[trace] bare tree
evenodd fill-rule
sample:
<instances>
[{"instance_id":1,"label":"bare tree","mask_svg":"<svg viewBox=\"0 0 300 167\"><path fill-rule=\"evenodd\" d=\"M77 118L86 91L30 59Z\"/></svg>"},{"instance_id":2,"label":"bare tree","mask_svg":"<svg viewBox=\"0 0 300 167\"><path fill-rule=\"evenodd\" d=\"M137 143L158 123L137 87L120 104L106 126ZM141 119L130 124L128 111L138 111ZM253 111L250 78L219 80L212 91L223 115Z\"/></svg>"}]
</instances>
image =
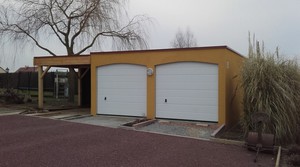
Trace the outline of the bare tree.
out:
<instances>
[{"instance_id":1,"label":"bare tree","mask_svg":"<svg viewBox=\"0 0 300 167\"><path fill-rule=\"evenodd\" d=\"M186 48L193 47L197 46L197 42L192 32L187 28L185 32L183 32L180 30L178 30L174 39L171 43L171 46L175 48Z\"/></svg>"},{"instance_id":2,"label":"bare tree","mask_svg":"<svg viewBox=\"0 0 300 167\"><path fill-rule=\"evenodd\" d=\"M67 55L78 56L97 44L101 45L109 39L117 43L118 49L128 49L145 48L147 45L144 37L145 33L142 24L150 20L144 16L136 16L131 19L128 18L125 7L126 0L5 0L0 6L0 36L9 40L13 43L17 42L28 43L29 40L38 47L53 56L57 56L55 52L47 47L47 45L43 44L45 37L53 37L59 40L61 45L65 47ZM74 84L70 80L70 100L74 102Z\"/></svg>"}]
</instances>

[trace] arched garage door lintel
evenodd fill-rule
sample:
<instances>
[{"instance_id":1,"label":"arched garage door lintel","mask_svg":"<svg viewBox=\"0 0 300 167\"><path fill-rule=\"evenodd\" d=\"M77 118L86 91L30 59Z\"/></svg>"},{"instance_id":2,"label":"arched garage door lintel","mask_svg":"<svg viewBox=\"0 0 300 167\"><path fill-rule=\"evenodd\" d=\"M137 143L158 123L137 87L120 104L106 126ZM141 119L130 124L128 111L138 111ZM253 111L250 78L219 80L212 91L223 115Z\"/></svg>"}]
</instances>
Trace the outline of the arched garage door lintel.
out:
<instances>
[{"instance_id":1,"label":"arched garage door lintel","mask_svg":"<svg viewBox=\"0 0 300 167\"><path fill-rule=\"evenodd\" d=\"M156 66L156 117L161 118L181 119L192 120L198 120L207 121L218 122L218 65L214 64L207 63L193 62L178 62L176 63L172 63L160 65Z\"/></svg>"},{"instance_id":2,"label":"arched garage door lintel","mask_svg":"<svg viewBox=\"0 0 300 167\"><path fill-rule=\"evenodd\" d=\"M165 65L171 64L186 63L194 63L207 64L214 65L218 66L219 63L214 61L195 61L185 60L181 60L177 61L179 60L176 60L172 61L167 61L162 63L156 64L155 63L155 67Z\"/></svg>"},{"instance_id":3,"label":"arched garage door lintel","mask_svg":"<svg viewBox=\"0 0 300 167\"><path fill-rule=\"evenodd\" d=\"M121 115L134 116L146 116L146 88L147 84L146 80L147 78L146 71L146 67L141 65L127 64L113 64L97 67L97 114Z\"/></svg>"}]
</instances>

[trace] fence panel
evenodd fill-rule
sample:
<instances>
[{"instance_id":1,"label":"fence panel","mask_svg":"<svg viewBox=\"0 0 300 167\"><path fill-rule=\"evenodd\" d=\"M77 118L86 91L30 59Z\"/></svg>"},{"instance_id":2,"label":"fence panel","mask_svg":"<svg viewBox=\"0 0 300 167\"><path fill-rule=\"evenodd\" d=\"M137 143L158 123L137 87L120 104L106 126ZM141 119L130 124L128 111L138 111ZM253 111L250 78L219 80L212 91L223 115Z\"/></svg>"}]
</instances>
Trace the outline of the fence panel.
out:
<instances>
[{"instance_id":1,"label":"fence panel","mask_svg":"<svg viewBox=\"0 0 300 167\"><path fill-rule=\"evenodd\" d=\"M21 72L17 73L1 73L0 76L0 88L12 88L22 90L37 90L38 88L38 73L36 72ZM54 86L54 80L55 76L54 72L48 72L44 77L44 90L53 92Z\"/></svg>"}]
</instances>

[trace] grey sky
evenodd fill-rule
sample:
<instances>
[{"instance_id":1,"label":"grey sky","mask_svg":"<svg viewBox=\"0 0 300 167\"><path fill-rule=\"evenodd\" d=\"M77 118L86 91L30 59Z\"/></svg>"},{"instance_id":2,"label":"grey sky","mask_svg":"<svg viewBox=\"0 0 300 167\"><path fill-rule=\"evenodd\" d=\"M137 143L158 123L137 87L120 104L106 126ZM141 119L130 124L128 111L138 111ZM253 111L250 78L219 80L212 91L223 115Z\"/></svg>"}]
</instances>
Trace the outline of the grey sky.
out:
<instances>
[{"instance_id":1,"label":"grey sky","mask_svg":"<svg viewBox=\"0 0 300 167\"><path fill-rule=\"evenodd\" d=\"M150 49L169 48L171 42L179 28L184 31L187 27L194 33L197 40L198 46L226 45L246 56L248 47L248 31L255 33L256 39L265 41L266 49L274 51L276 46L279 46L280 52L289 57L300 56L300 0L207 0L130 0L128 11L130 15L145 14L153 18L153 22L152 26L148 27L149 33L149 45ZM22 52L22 56L17 55L14 67L10 58L6 56L0 60L0 66L4 68L8 67L14 70L21 66L27 65L31 66L33 57L39 55L48 55L44 51L38 50L27 49ZM65 54L63 48L54 45L52 46L60 54Z\"/></svg>"},{"instance_id":2,"label":"grey sky","mask_svg":"<svg viewBox=\"0 0 300 167\"><path fill-rule=\"evenodd\" d=\"M248 31L255 33L258 40L264 40L266 45L267 49L274 50L275 46L279 46L284 54L295 55L300 54L300 0L294 0L283 1L275 0L227 0L151 0L131 0L132 4L131 9L136 13L145 13L157 20L151 35L151 47L154 48L168 47L178 28L184 29L188 26L196 36L199 46L216 45L227 45L232 48L243 54L247 54L248 42Z\"/></svg>"}]
</instances>

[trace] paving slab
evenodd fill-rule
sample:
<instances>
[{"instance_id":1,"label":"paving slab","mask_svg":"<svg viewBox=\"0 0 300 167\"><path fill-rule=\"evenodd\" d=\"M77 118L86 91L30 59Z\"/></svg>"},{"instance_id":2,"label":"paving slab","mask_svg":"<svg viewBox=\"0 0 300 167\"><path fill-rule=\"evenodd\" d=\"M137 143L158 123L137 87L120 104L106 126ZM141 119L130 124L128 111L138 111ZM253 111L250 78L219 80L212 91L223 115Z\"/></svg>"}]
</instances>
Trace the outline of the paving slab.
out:
<instances>
[{"instance_id":1,"label":"paving slab","mask_svg":"<svg viewBox=\"0 0 300 167\"><path fill-rule=\"evenodd\" d=\"M259 154L259 159L257 163L254 162L255 152L248 151L243 147L180 137L175 137L122 129L118 128L110 128L77 123L66 121L19 115L0 116L0 167L35 167L48 166L63 167L70 166L74 167L89 166L98 166L113 167L117 166L130 167L148 167L165 166L188 167L202 166L219 167L229 166L232 167L251 167L274 166L274 155L263 154Z\"/></svg>"},{"instance_id":2,"label":"paving slab","mask_svg":"<svg viewBox=\"0 0 300 167\"><path fill-rule=\"evenodd\" d=\"M74 117L82 118L81 117L91 116L90 113L90 109L82 108L74 108L72 109L56 109L52 111L40 112L38 112L30 114L25 114L28 115L32 116L45 117L55 119L68 119Z\"/></svg>"},{"instance_id":3,"label":"paving slab","mask_svg":"<svg viewBox=\"0 0 300 167\"><path fill-rule=\"evenodd\" d=\"M77 119L69 120L72 122L82 123L86 124L95 125L101 126L114 128L118 128L122 125L129 122L133 121L137 119L136 117L132 117L116 116L98 115L95 116L87 117Z\"/></svg>"}]
</instances>

